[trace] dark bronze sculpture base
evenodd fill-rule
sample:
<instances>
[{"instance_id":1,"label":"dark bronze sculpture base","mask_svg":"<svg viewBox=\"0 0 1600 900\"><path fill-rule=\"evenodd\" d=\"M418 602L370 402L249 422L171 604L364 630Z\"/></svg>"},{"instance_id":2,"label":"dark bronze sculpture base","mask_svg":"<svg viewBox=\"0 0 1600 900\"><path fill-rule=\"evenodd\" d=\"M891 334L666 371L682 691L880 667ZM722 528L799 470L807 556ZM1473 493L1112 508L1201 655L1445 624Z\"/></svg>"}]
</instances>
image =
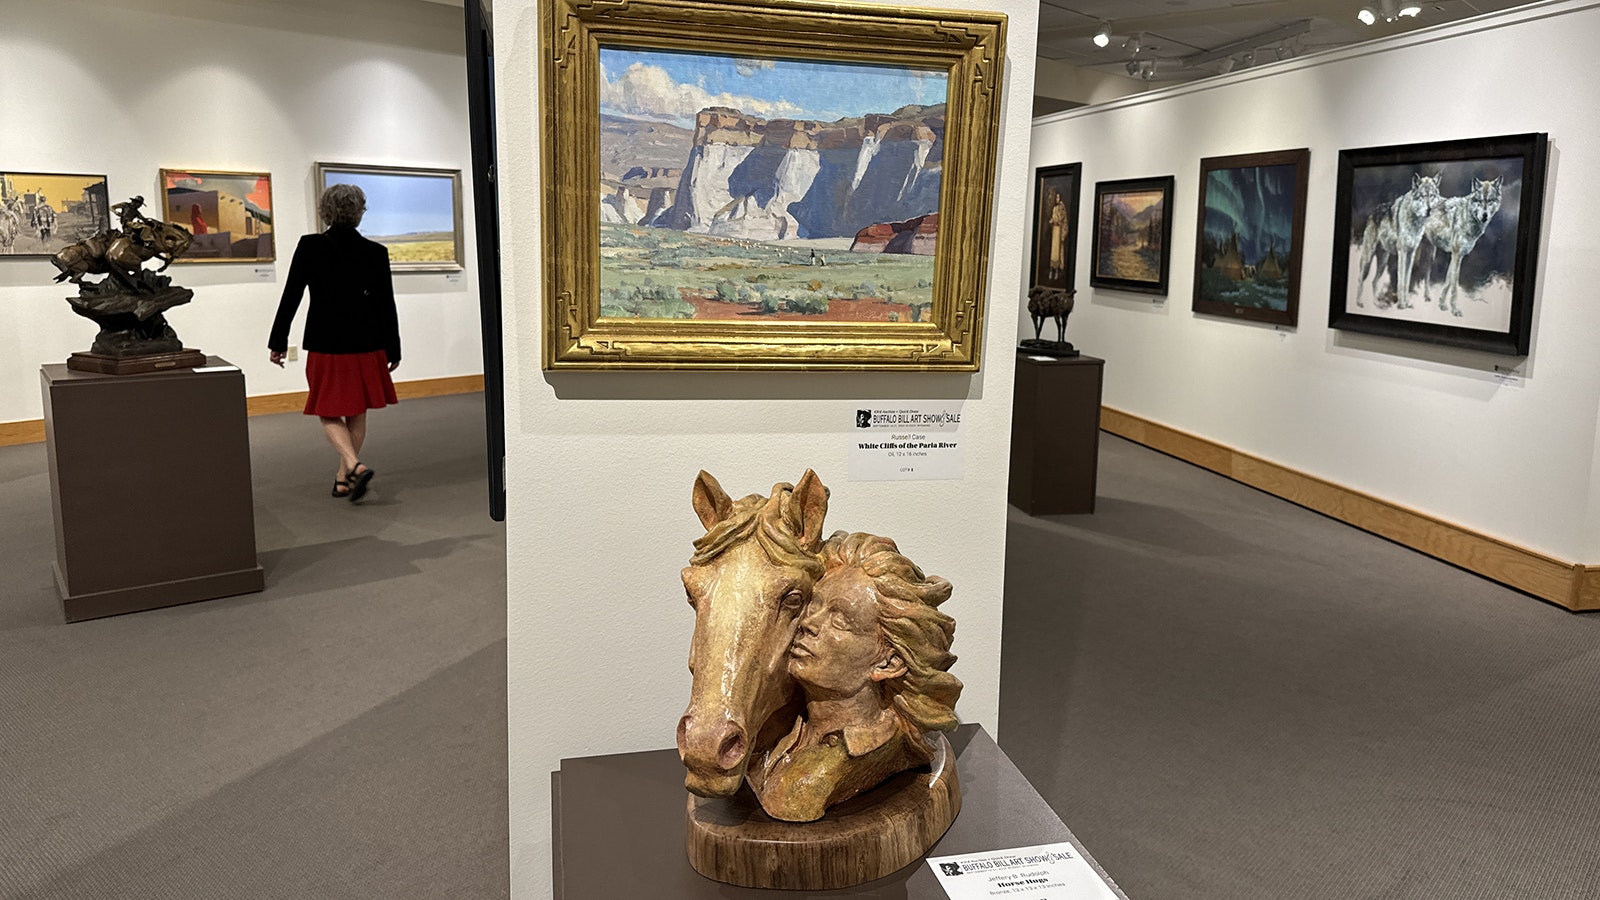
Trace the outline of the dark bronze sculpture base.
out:
<instances>
[{"instance_id":1,"label":"dark bronze sculpture base","mask_svg":"<svg viewBox=\"0 0 1600 900\"><path fill-rule=\"evenodd\" d=\"M1018 346L1019 353L1067 358L1079 356L1079 352L1070 342L1033 339L1027 339L1020 342Z\"/></svg>"},{"instance_id":2,"label":"dark bronze sculpture base","mask_svg":"<svg viewBox=\"0 0 1600 900\"><path fill-rule=\"evenodd\" d=\"M172 352L117 356L91 352L74 352L65 363L70 370L116 375L139 374L170 369L191 368L204 364L207 358L204 352L192 348Z\"/></svg>"},{"instance_id":3,"label":"dark bronze sculpture base","mask_svg":"<svg viewBox=\"0 0 1600 900\"><path fill-rule=\"evenodd\" d=\"M881 878L917 861L941 838L961 809L961 795L953 751L947 739L939 734L937 754L929 769L902 771L882 785L830 808L823 820L802 824L775 820L766 814L747 785L731 798L709 799L688 795L685 845L692 869L713 880L746 887L814 891L840 889Z\"/></svg>"}]
</instances>

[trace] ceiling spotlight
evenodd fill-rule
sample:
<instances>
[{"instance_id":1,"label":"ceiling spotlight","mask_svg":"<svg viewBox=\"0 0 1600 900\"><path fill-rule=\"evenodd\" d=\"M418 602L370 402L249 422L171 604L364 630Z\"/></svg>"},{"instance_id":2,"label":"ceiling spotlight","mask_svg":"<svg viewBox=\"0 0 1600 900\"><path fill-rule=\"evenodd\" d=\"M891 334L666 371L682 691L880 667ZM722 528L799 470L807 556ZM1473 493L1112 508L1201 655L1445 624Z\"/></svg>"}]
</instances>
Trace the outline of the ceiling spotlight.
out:
<instances>
[{"instance_id":1,"label":"ceiling spotlight","mask_svg":"<svg viewBox=\"0 0 1600 900\"><path fill-rule=\"evenodd\" d=\"M1398 16L1403 17L1415 17L1419 15L1421 10L1420 4L1412 3L1408 3L1401 6L1398 12Z\"/></svg>"},{"instance_id":2,"label":"ceiling spotlight","mask_svg":"<svg viewBox=\"0 0 1600 900\"><path fill-rule=\"evenodd\" d=\"M1231 57L1224 57L1220 62L1219 67L1221 73L1225 74L1233 70L1237 62Z\"/></svg>"},{"instance_id":3,"label":"ceiling spotlight","mask_svg":"<svg viewBox=\"0 0 1600 900\"><path fill-rule=\"evenodd\" d=\"M1131 60L1126 63L1125 69L1130 77L1138 76L1140 67L1139 61L1135 60Z\"/></svg>"},{"instance_id":4,"label":"ceiling spotlight","mask_svg":"<svg viewBox=\"0 0 1600 900\"><path fill-rule=\"evenodd\" d=\"M1139 62L1139 74L1144 80L1149 81L1153 79L1156 69L1156 60L1152 59L1147 59Z\"/></svg>"},{"instance_id":5,"label":"ceiling spotlight","mask_svg":"<svg viewBox=\"0 0 1600 900\"><path fill-rule=\"evenodd\" d=\"M1111 26L1109 22L1102 22L1093 37L1093 43L1098 47L1103 48L1109 45L1111 34Z\"/></svg>"},{"instance_id":6,"label":"ceiling spotlight","mask_svg":"<svg viewBox=\"0 0 1600 900\"><path fill-rule=\"evenodd\" d=\"M1374 25L1378 17L1376 12L1370 7L1362 7L1357 13L1357 17L1359 21L1366 25Z\"/></svg>"}]
</instances>

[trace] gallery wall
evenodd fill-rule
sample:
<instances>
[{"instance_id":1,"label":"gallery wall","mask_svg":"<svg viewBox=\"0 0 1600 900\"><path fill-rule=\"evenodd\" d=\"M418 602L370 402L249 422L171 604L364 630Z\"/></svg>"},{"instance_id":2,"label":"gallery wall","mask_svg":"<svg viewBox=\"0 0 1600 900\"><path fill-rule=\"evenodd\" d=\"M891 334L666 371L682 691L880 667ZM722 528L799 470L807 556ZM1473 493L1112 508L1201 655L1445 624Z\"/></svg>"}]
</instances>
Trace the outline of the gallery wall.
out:
<instances>
[{"instance_id":1,"label":"gallery wall","mask_svg":"<svg viewBox=\"0 0 1600 900\"><path fill-rule=\"evenodd\" d=\"M768 492L776 481L794 482L810 467L832 491L825 528L891 535L909 557L956 586L945 608L957 620L955 673L966 683L958 713L997 732L999 657L1013 351L1023 236L1014 224L1023 218L1037 4L1023 0L942 1L922 5L1002 11L1010 16L984 342L981 373L969 374L750 372L542 372L540 307L534 302L507 305L508 647L512 895L523 899L550 895L550 774L562 758L670 747L691 686L686 661L693 621L678 574L703 530L690 506L691 486L699 470L706 469L735 497ZM921 401L962 402L966 474L956 481L851 482L846 471L856 408ZM538 20L534 0L502 0L495 7L502 209L539 210ZM509 294L532 298L541 294L540 217L505 217L502 247Z\"/></svg>"},{"instance_id":2,"label":"gallery wall","mask_svg":"<svg viewBox=\"0 0 1600 900\"><path fill-rule=\"evenodd\" d=\"M6 75L0 82L0 170L106 174L112 203L139 193L159 217L158 168L266 171L272 173L277 263L177 264L167 271L196 297L167 315L185 344L225 358L243 368L250 395L304 390L303 357L280 370L267 362L266 340L296 240L315 229L313 161L465 168L470 164L461 9L427 3L357 0L332 6L297 0L252 3L138 0L117 3L55 0L9 6L0 42ZM72 313L48 259L0 259L0 423L41 417L39 366L89 348L96 327ZM464 273L395 275L404 357L396 379L411 380L482 373L473 242L469 232ZM471 221L471 177L465 177L465 216ZM303 305L290 340L298 345L305 313Z\"/></svg>"},{"instance_id":3,"label":"gallery wall","mask_svg":"<svg viewBox=\"0 0 1600 900\"><path fill-rule=\"evenodd\" d=\"M1600 125L1589 102L1600 75L1592 38L1600 32L1600 3L1552 2L1040 119L1033 129L1033 166L1083 162L1083 214L1088 216L1095 181L1175 174L1170 293L1165 299L1088 286L1092 228L1079 230L1076 306L1067 335L1084 352L1107 359L1104 402L1108 405L1568 561L1600 563L1600 441L1596 441L1600 406L1600 305L1592 300L1599 267L1592 240L1600 228ZM1521 359L1333 330L1328 327L1337 155L1343 149L1545 131L1551 147L1531 353ZM1256 325L1191 313L1200 158L1310 147L1310 177L1298 328ZM1017 333L1033 336L1025 311Z\"/></svg>"}]
</instances>

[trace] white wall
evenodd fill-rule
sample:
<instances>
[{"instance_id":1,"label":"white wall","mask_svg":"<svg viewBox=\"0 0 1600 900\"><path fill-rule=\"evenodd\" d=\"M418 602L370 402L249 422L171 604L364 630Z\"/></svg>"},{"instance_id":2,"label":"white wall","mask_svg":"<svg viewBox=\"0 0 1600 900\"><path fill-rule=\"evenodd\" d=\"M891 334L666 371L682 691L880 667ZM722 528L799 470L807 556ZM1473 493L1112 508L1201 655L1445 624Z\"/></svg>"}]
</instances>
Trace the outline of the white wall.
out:
<instances>
[{"instance_id":1,"label":"white wall","mask_svg":"<svg viewBox=\"0 0 1600 900\"><path fill-rule=\"evenodd\" d=\"M677 576L702 530L690 507L690 487L698 469L707 469L735 496L765 491L813 467L833 491L826 526L892 535L911 559L956 585L946 609L958 620L955 673L967 684L959 709L963 718L996 729L1013 339L1024 238L1015 223L1023 221L1037 5L1028 0L946 0L924 5L1001 10L1009 14L1006 93L982 373L970 375L799 373L543 373L540 368L540 308L538 34L534 0L501 0L495 10L499 102L501 208L536 212L504 219L503 248L507 294L524 300L507 306L508 598L511 846L514 897L548 896L550 872L549 776L562 758L670 747L688 696L687 648L693 624ZM861 401L964 398L967 435L966 477L958 481L854 484L846 480L846 436Z\"/></svg>"},{"instance_id":2,"label":"white wall","mask_svg":"<svg viewBox=\"0 0 1600 900\"><path fill-rule=\"evenodd\" d=\"M1600 119L1594 112L1600 76L1600 5L1591 1L1536 4L1516 11L1041 119L1033 131L1033 166L1083 161L1083 209L1089 209L1096 180L1176 175L1169 302L1087 286L1091 228L1080 229L1078 301L1067 336L1086 353L1107 358L1105 403L1565 559L1600 563L1600 502L1597 498L1600 308L1593 293L1600 274L1593 242L1600 228ZM1531 355L1525 360L1336 331L1327 328L1337 155L1342 149L1536 131L1549 132L1552 148ZM1295 330L1250 325L1191 313L1199 160L1203 157L1309 146L1311 162L1299 323ZM1496 365L1519 367L1520 387L1497 383ZM1032 335L1025 311L1019 318L1019 334Z\"/></svg>"},{"instance_id":3,"label":"white wall","mask_svg":"<svg viewBox=\"0 0 1600 900\"><path fill-rule=\"evenodd\" d=\"M254 264L175 265L168 271L196 297L167 315L186 345L222 356L244 368L250 394L304 390L303 360L280 370L267 363L265 342L298 236L315 228L312 163L316 160L468 168L470 162L461 11L431 4L354 0L333 6L292 0L237 3L200 0L134 0L119 2L8 3L0 40L0 170L106 174L112 203L140 193L159 214L158 169L162 167L271 172L278 260L263 280ZM96 326L72 313L48 259L0 259L0 422L41 417L38 367L90 347ZM473 243L469 230L466 273L453 282L441 274L395 275L404 357L396 378L411 380L482 372ZM470 177L465 177L466 217L471 218ZM299 344L305 306L290 339Z\"/></svg>"}]
</instances>

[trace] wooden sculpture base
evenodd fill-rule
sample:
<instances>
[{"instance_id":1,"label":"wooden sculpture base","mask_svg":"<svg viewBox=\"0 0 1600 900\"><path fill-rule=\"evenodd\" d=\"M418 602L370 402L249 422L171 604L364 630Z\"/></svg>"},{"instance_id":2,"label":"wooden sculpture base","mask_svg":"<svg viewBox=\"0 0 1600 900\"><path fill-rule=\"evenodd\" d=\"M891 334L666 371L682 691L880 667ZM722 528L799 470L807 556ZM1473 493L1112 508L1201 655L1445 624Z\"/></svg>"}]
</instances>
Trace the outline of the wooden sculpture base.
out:
<instances>
[{"instance_id":1,"label":"wooden sculpture base","mask_svg":"<svg viewBox=\"0 0 1600 900\"><path fill-rule=\"evenodd\" d=\"M114 375L139 374L170 369L189 368L205 365L207 355L196 349L184 349L173 352L120 357L90 352L74 352L67 361L67 368L71 370Z\"/></svg>"},{"instance_id":2,"label":"wooden sculpture base","mask_svg":"<svg viewBox=\"0 0 1600 900\"><path fill-rule=\"evenodd\" d=\"M884 877L918 860L943 835L960 811L961 795L954 755L946 738L939 733L935 758L929 769L902 772L881 785L830 809L821 821L797 824L773 819L764 812L747 785L731 798L709 799L688 796L686 845L690 866L709 879L745 887L797 890L828 890L844 888Z\"/></svg>"}]
</instances>

